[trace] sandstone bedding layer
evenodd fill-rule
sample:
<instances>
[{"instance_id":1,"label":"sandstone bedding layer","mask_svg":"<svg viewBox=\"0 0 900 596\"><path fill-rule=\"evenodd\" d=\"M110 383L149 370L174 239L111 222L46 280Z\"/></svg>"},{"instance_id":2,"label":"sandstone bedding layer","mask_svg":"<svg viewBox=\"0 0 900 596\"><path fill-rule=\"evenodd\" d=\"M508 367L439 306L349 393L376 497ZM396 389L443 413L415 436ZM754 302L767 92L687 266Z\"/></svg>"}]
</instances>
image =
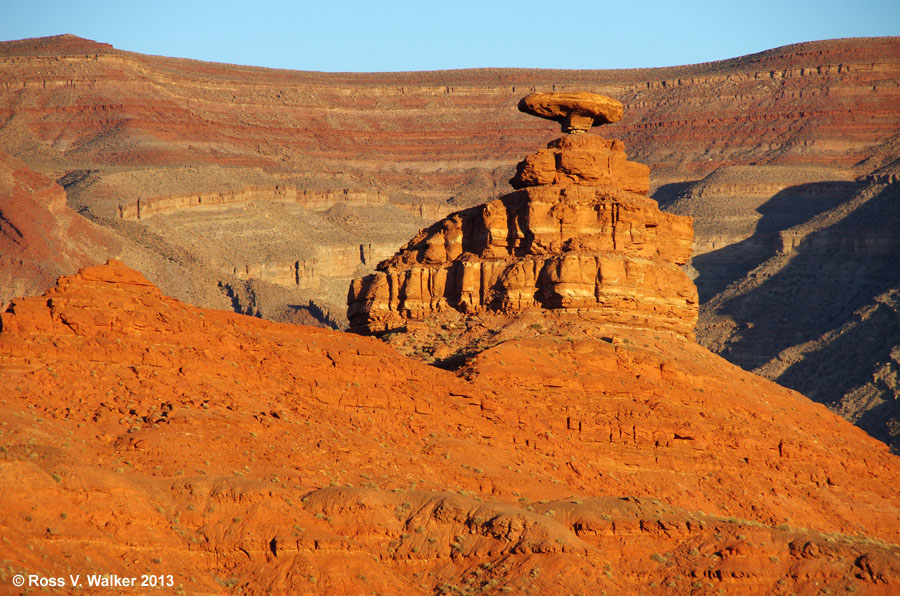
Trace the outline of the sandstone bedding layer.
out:
<instances>
[{"instance_id":1,"label":"sandstone bedding layer","mask_svg":"<svg viewBox=\"0 0 900 596\"><path fill-rule=\"evenodd\" d=\"M191 303L255 314L271 319L345 324L342 305L348 280L367 272L422 228L456 210L505 194L516 160L552 138L548 128L512 109L528 91L592 90L611 95L625 104L625 118L608 126L610 135L625 140L631 159L651 165L650 192L666 210L695 217L697 282L702 303L698 340L736 362L813 396L864 425L875 436L889 442L899 427L897 376L896 270L884 267L900 255L882 229L895 221L875 209L856 212L847 250L833 240L846 232L809 234L829 211L896 192L897 167L900 120L900 40L893 38L836 40L799 44L724 61L671 68L616 71L476 70L421 73L339 74L281 71L139 55L71 36L0 43L0 150L64 188L74 228L85 228L84 217L112 232L112 241L91 246L92 262L120 257L170 294ZM5 271L0 303L28 287L28 293L47 287L57 266L50 257L29 255L14 239L0 253ZM778 255L781 246L790 246L794 267L778 267L777 288L751 309L731 297L761 281L755 269ZM44 218L42 235L51 237L69 226ZM82 262L68 261L59 272L72 274ZM839 268L828 264L851 253Z\"/></svg>"},{"instance_id":2,"label":"sandstone bedding layer","mask_svg":"<svg viewBox=\"0 0 900 596\"><path fill-rule=\"evenodd\" d=\"M44 296L16 299L0 319L0 467L4 561L0 579L7 586L14 574L66 577L70 574L173 575L173 591L194 594L353 594L790 593L895 593L900 579L898 459L882 444L806 397L741 370L684 338L635 330L603 340L584 333L513 337L483 350L457 374L427 366L369 338L193 307L166 296L138 273L115 261L64 278Z\"/></svg>"}]
</instances>

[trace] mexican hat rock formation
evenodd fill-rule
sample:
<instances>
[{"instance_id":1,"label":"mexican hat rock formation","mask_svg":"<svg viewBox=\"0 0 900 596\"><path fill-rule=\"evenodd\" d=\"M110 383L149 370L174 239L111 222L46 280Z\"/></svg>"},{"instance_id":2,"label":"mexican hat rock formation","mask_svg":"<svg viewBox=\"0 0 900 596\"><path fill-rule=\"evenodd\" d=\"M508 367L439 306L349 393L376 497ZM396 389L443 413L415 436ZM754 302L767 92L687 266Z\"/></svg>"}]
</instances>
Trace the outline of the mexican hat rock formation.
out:
<instances>
[{"instance_id":1,"label":"mexican hat rock formation","mask_svg":"<svg viewBox=\"0 0 900 596\"><path fill-rule=\"evenodd\" d=\"M698 305L696 288L683 269L691 256L692 219L661 212L656 202L646 196L649 186L649 167L627 160L623 142L588 134L573 134L594 124L613 121L621 117L622 105L612 99L589 93L531 94L519 104L523 111L562 122L564 129L573 131L521 161L510 184L517 190L485 204L451 214L413 237L397 254L378 265L376 273L353 282L348 296L350 328L367 332L383 332L451 310L466 314L546 312L572 320L670 332L693 339Z\"/></svg>"}]
</instances>

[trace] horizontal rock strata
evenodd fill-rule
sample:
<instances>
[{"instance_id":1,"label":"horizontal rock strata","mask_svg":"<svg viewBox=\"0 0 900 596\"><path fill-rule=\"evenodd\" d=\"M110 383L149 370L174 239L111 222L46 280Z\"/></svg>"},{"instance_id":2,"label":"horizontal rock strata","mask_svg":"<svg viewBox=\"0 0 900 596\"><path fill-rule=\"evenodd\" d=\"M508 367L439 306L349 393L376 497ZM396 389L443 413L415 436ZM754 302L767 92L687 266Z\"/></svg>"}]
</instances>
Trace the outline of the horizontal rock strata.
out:
<instances>
[{"instance_id":1,"label":"horizontal rock strata","mask_svg":"<svg viewBox=\"0 0 900 596\"><path fill-rule=\"evenodd\" d=\"M120 219L131 220L142 220L156 215L176 213L187 210L194 212L204 210L211 211L225 209L255 201L297 204L306 210L323 211L340 204L350 207L356 207L370 205L384 205L388 203L387 196L382 193L347 189L336 191L315 191L299 189L295 186L274 186L272 187L249 187L235 191L185 194L140 198L133 202L118 206L118 215Z\"/></svg>"},{"instance_id":2,"label":"horizontal rock strata","mask_svg":"<svg viewBox=\"0 0 900 596\"><path fill-rule=\"evenodd\" d=\"M719 62L662 69L570 71L507 69L367 74L291 72L140 55L71 36L0 42L0 148L53 178L66 174L69 206L101 218L118 218L117 208L155 197L213 195L247 187L298 186L308 190L352 188L385 194L429 221L445 216L447 199L454 197L455 210L503 193L498 187L520 156L551 139L549 127L513 109L522 96L531 92L584 90L616 96L628 115L610 127L627 143L632 156L654 168L652 188L699 179L720 167L745 163L856 167L854 174L868 174L884 162L885 142L898 128L899 38L836 40L795 45ZM174 276L150 274L149 257L141 259L141 269L170 294L203 299L206 306L220 305L215 283L228 280L231 267L200 271L207 250L182 241L161 249L135 226L117 226L114 233L157 255L151 269L166 272L173 261L184 272ZM236 236L230 243L246 263L281 263L312 258L286 246L264 261L246 256L253 244ZM215 234L218 218L190 237ZM381 241L369 235L354 235L347 244ZM391 241L399 245L411 236L404 228ZM46 288L53 281L41 277L37 287Z\"/></svg>"}]
</instances>

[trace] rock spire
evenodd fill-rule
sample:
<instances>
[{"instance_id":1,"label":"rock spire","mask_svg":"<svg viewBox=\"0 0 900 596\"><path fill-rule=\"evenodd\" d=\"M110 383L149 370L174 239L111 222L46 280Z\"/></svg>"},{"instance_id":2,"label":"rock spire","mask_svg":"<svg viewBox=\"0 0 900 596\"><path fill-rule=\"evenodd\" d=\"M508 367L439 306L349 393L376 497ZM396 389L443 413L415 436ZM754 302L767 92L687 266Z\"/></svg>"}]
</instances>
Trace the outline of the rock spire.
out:
<instances>
[{"instance_id":1,"label":"rock spire","mask_svg":"<svg viewBox=\"0 0 900 596\"><path fill-rule=\"evenodd\" d=\"M695 286L681 267L689 261L693 233L691 218L660 212L656 202L646 196L649 186L649 168L626 160L623 141L606 139L590 134L569 135L553 141L518 164L512 184L516 191L484 204L452 214L416 235L392 257L379 264L375 273L352 282L348 298L350 327L361 332L377 333L404 327L409 322L449 314L506 314L536 312L589 323L669 331L692 340L697 317L697 294ZM622 104L599 95L571 93L548 101L530 94L519 105L556 106L564 127L593 118L592 122L617 120L616 111L602 106ZM557 119L548 107L540 116Z\"/></svg>"}]
</instances>

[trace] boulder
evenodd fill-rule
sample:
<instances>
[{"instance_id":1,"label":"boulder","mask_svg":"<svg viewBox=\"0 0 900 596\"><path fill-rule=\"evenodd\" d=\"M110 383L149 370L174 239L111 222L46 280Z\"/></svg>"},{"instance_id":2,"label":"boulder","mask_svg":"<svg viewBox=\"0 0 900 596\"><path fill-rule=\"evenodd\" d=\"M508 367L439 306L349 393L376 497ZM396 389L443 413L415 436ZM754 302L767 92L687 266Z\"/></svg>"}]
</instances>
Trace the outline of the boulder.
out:
<instances>
[{"instance_id":1,"label":"boulder","mask_svg":"<svg viewBox=\"0 0 900 596\"><path fill-rule=\"evenodd\" d=\"M519 110L529 114L559 122L562 126L562 131L568 133L578 133L587 131L594 126L615 122L621 119L624 109L620 102L610 97L588 92L557 92L555 93L533 93L521 99L518 105Z\"/></svg>"}]
</instances>

